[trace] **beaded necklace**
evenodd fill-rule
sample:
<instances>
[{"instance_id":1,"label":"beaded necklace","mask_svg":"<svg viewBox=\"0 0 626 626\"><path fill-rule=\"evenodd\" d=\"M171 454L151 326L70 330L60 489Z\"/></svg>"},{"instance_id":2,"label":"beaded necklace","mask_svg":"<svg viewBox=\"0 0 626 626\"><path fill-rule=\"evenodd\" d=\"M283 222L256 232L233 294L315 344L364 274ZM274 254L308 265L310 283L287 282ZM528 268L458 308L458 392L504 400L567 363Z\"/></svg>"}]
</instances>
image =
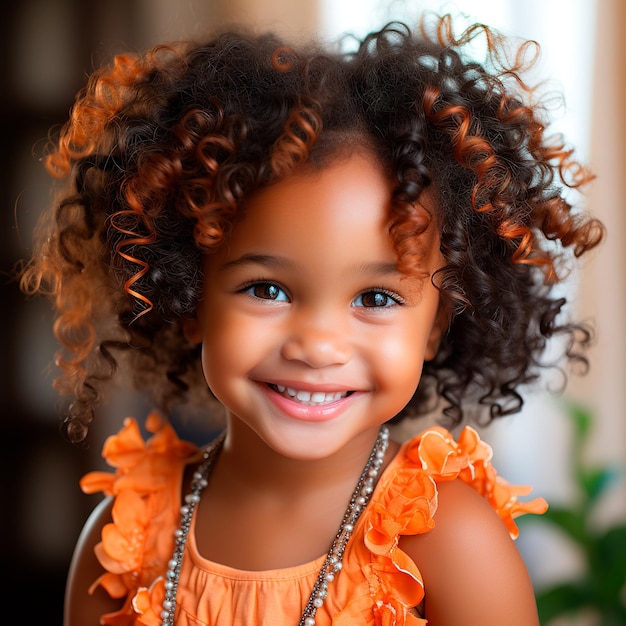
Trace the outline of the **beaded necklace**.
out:
<instances>
[{"instance_id":1,"label":"beaded necklace","mask_svg":"<svg viewBox=\"0 0 626 626\"><path fill-rule=\"evenodd\" d=\"M315 582L298 626L315 626L315 613L323 604L328 594L328 587L341 570L344 551L357 521L370 499L389 443L389 429L382 425L369 457L358 480L340 525ZM203 459L192 477L191 492L186 496L180 510L181 516L180 526L175 532L175 548L166 573L165 594L161 616L163 626L174 626L174 618L179 577L186 543L194 510L200 500L202 491L208 483L208 478L223 446L226 433L222 433L204 452Z\"/></svg>"}]
</instances>

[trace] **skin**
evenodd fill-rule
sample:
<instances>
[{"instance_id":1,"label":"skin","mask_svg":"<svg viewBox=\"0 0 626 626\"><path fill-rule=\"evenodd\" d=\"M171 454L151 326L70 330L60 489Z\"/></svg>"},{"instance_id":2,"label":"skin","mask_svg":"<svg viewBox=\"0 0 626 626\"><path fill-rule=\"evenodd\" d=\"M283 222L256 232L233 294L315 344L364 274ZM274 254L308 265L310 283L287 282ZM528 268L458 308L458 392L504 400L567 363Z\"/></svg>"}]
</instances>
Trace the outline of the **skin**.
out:
<instances>
[{"instance_id":1,"label":"skin","mask_svg":"<svg viewBox=\"0 0 626 626\"><path fill-rule=\"evenodd\" d=\"M203 345L202 363L208 386L227 409L227 440L206 496L199 508L198 546L207 557L245 570L285 567L317 558L324 553L341 520L348 499L382 424L402 409L415 391L425 358L433 358L442 332L436 322L439 305L439 293L429 280L399 274L387 227L391 187L381 168L371 158L355 155L340 159L321 171L307 169L254 194L246 204L246 218L236 226L227 245L205 260L205 293L196 321L188 324L187 335ZM283 387L327 398L315 406L286 398ZM433 228L426 262L431 273L442 262ZM236 548L214 537L237 536Z\"/></svg>"},{"instance_id":2,"label":"skin","mask_svg":"<svg viewBox=\"0 0 626 626\"><path fill-rule=\"evenodd\" d=\"M187 338L202 344L202 362L207 384L227 410L227 442L197 510L196 542L203 557L247 571L283 568L314 560L326 552L380 427L406 405L419 382L424 361L435 357L444 327L437 290L428 277L400 275L387 231L391 185L382 168L367 151L339 156L321 171L306 167L248 198L245 218L236 225L227 243L204 261L205 291L196 318L186 323ZM415 560L424 577L427 600L423 608L430 626L457 626L463 622L487 626L530 626L538 623L533 592L524 563L500 519L486 502L464 483L456 481L441 484L435 529L425 535L403 539L401 547ZM86 587L101 572L92 554L101 527L110 516L110 509L103 504L86 526L77 548L69 577L65 626L96 624L101 613L115 606L102 592L87 601ZM430 275L443 264L434 220L424 236L427 250L422 269ZM386 462L397 452L398 444L391 442ZM434 215L434 207L424 198L425 208ZM301 392L295 399L285 388Z\"/></svg>"}]
</instances>

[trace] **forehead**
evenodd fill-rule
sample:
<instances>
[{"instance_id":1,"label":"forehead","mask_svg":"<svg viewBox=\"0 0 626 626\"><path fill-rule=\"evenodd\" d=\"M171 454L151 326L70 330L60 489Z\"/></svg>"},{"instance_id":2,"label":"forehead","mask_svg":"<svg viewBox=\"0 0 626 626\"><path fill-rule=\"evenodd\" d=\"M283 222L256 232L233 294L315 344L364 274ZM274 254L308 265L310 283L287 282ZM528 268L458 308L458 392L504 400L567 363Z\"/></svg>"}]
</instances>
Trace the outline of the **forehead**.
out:
<instances>
[{"instance_id":1,"label":"forehead","mask_svg":"<svg viewBox=\"0 0 626 626\"><path fill-rule=\"evenodd\" d=\"M287 247L297 245L316 248L327 247L331 244L343 247L366 241L378 251L382 249L387 253L392 249L388 231L393 186L382 166L369 154L353 153L335 159L321 169L308 165L300 168L280 181L257 191L244 203L244 217L234 228L226 247L230 249L245 246L270 248L274 246Z\"/></svg>"},{"instance_id":2,"label":"forehead","mask_svg":"<svg viewBox=\"0 0 626 626\"><path fill-rule=\"evenodd\" d=\"M241 266L241 259L273 257L283 259L288 266L322 274L353 273L364 267L395 267L403 273L425 275L442 266L435 206L428 189L413 207L415 213L410 219L409 229L414 231L417 223L423 224L417 231L424 231L409 244L403 235L403 254L409 253L409 261L398 257L390 232L392 197L394 186L384 167L368 152L352 151L327 163L325 167L303 166L277 183L257 190L245 201L241 219L236 222L226 241L206 259L205 271L226 267Z\"/></svg>"}]
</instances>

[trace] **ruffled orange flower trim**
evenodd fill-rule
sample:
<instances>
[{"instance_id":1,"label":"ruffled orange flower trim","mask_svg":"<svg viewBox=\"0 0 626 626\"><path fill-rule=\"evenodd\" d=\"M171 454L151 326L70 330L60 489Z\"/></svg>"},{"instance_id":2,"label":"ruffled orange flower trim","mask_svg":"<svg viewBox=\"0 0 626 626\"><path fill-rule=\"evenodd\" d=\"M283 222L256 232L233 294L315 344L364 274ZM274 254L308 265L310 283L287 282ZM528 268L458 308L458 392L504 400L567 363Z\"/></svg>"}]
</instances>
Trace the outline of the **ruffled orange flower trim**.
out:
<instances>
[{"instance_id":1,"label":"ruffled orange flower trim","mask_svg":"<svg viewBox=\"0 0 626 626\"><path fill-rule=\"evenodd\" d=\"M96 557L107 572L93 583L90 592L100 585L114 598L127 598L122 610L102 616L101 623L108 626L160 626L160 613L164 590L162 579L174 547L174 532L179 522L180 488L185 462L198 454L198 448L193 444L180 440L171 426L156 413L152 413L146 421L146 430L154 435L145 442L135 419L127 418L121 431L106 440L102 454L111 466L117 468L115 472L92 472L84 476L80 482L82 490L89 494L101 491L106 495L115 497L112 512L113 521L103 528L102 540L95 548Z\"/></svg>"},{"instance_id":2,"label":"ruffled orange flower trim","mask_svg":"<svg viewBox=\"0 0 626 626\"><path fill-rule=\"evenodd\" d=\"M473 428L466 427L456 441L446 429L434 427L405 443L382 480L362 518L362 536L353 536L353 549L361 554L363 583L356 583L347 606L331 619L333 626L426 626L427 622L412 611L424 598L423 582L416 564L399 547L400 536L426 533L436 525L433 518L438 504L437 483L458 478L469 484L488 501L503 520L513 538L519 534L514 518L526 513L544 513L548 504L541 498L521 503L517 497L530 493L530 487L511 485L498 476L491 463L492 451ZM153 436L145 442L135 420L128 417L121 432L107 439L102 454L115 469L115 473L93 472L82 478L81 487L87 494L101 491L115 498L112 514L113 522L104 527L101 542L96 547L96 555L106 571L91 587L103 586L113 598L127 598L121 610L103 616L101 623L107 626L160 626L160 613L164 592L163 578L174 544L174 532L179 522L180 488L185 465L201 455L197 446L180 440L167 422L155 413L149 416L145 427Z\"/></svg>"},{"instance_id":3,"label":"ruffled orange flower trim","mask_svg":"<svg viewBox=\"0 0 626 626\"><path fill-rule=\"evenodd\" d=\"M548 506L543 497L521 503L517 496L529 494L530 487L511 485L499 476L491 464L492 450L471 427L465 427L456 441L448 431L435 426L405 444L399 454L402 463L377 498L364 513L365 534L364 539L365 547L371 552L372 560L361 569L368 583L368 592L355 598L334 622L332 626L349 626L353 615L363 615L365 607L374 607L367 626L411 626L426 625L426 620L416 617L412 611L424 598L423 580L416 564L398 547L401 535L413 535L427 532L435 526L433 516L437 508L437 483L458 478L467 483L486 498L505 523L512 538L518 537L518 529L513 519L526 513L544 513Z\"/></svg>"}]
</instances>

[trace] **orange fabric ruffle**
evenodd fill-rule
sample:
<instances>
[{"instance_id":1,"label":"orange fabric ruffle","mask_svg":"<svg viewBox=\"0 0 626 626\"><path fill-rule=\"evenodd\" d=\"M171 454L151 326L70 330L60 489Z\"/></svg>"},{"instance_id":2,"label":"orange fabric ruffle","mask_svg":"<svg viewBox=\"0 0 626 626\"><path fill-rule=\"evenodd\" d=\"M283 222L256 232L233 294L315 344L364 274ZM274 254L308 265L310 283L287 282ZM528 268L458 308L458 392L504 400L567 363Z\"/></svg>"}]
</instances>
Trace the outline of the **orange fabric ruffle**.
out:
<instances>
[{"instance_id":1,"label":"orange fabric ruffle","mask_svg":"<svg viewBox=\"0 0 626 626\"><path fill-rule=\"evenodd\" d=\"M102 616L101 623L110 626L161 626L160 614L164 591L162 578L174 548L174 533L179 523L180 487L185 463L199 453L197 446L179 439L171 426L155 412L146 419L146 430L154 435L145 442L135 419L127 418L120 432L108 438L104 444L102 455L112 467L117 468L114 474L96 471L85 475L80 482L82 490L89 494L101 491L106 495L115 497L112 512L113 521L103 528L102 540L95 548L96 556L106 572L93 583L91 592L100 584L113 598L127 598L122 610Z\"/></svg>"},{"instance_id":2,"label":"orange fabric ruffle","mask_svg":"<svg viewBox=\"0 0 626 626\"><path fill-rule=\"evenodd\" d=\"M491 464L492 450L471 427L464 427L457 440L444 428L432 427L405 443L382 475L370 502L357 525L346 551L341 574L334 583L331 595L317 616L318 623L336 626L424 626L427 622L412 610L425 598L422 577L415 563L399 546L401 536L429 532L434 526L438 501L437 482L461 479L485 497L504 522L513 538L519 534L514 518L526 513L543 513L548 507L541 497L524 503L517 498L531 492L529 487L511 485L499 476ZM182 474L185 464L200 454L196 446L178 439L172 428L155 413L148 418L146 428L153 436L145 442L134 419L127 419L122 430L105 442L103 455L116 470L114 474L94 471L83 478L80 485L87 494L99 491L115 496L113 522L104 528L101 542L96 548L97 557L106 571L91 587L103 586L112 597L127 599L120 611L103 616L102 623L108 626L159 626L161 605L164 593L163 576L173 549L173 534L179 523ZM228 585L218 576L211 579L211 594L219 598L219 614L224 623L243 623L235 608L241 604L233 596L234 573L230 571ZM259 590L250 589L249 573L242 572L246 595L257 603L286 602L285 588L275 589L276 598L267 598L273 587L258 572ZM206 615L207 580L193 575L188 579L204 580L199 589L185 589L185 598L195 598ZM188 617L195 611L193 604L184 611L190 624L212 624L210 614L202 620ZM191 560L182 567L193 567Z\"/></svg>"},{"instance_id":3,"label":"orange fabric ruffle","mask_svg":"<svg viewBox=\"0 0 626 626\"><path fill-rule=\"evenodd\" d=\"M526 502L519 501L517 496L529 494L530 487L511 485L497 474L491 463L492 450L472 427L464 427L457 442L448 431L439 427L433 427L404 444L397 456L400 465L383 475L370 505L363 514L364 531L362 545L356 542L356 548L364 551L362 572L368 584L332 622L333 626L349 626L356 623L372 626L415 626L428 624L426 620L416 617L411 610L424 599L424 589L421 575L415 563L399 546L400 537L428 532L436 525L433 517L437 507L437 483L460 478L485 497L504 522L513 539L520 533L513 519L527 513L544 513L548 505L542 497ZM371 617L365 620L361 617L369 605Z\"/></svg>"}]
</instances>

